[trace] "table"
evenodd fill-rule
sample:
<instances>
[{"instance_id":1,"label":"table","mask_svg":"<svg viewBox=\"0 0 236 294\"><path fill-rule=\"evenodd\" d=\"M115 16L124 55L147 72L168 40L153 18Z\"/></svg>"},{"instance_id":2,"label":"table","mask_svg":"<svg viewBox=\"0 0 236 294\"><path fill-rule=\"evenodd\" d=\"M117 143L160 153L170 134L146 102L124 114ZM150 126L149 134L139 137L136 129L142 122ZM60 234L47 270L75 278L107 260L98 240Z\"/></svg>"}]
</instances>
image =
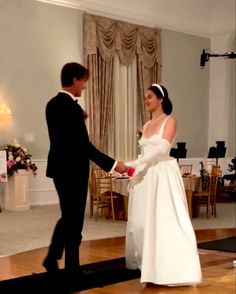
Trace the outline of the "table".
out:
<instances>
[{"instance_id":1,"label":"table","mask_svg":"<svg viewBox=\"0 0 236 294\"><path fill-rule=\"evenodd\" d=\"M193 192L198 191L196 192L200 192L201 190L201 178L193 175L188 175L190 176L183 176L183 181L186 194L187 201L189 210L190 217L193 217L192 202Z\"/></svg>"}]
</instances>

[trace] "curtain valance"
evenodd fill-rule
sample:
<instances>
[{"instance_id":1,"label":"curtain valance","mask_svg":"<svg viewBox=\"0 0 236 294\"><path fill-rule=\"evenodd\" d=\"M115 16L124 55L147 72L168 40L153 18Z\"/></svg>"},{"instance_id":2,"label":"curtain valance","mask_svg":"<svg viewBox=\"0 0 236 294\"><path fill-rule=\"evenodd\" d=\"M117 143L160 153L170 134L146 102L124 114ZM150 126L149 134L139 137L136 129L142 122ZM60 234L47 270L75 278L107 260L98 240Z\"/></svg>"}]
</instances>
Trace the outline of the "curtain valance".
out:
<instances>
[{"instance_id":1,"label":"curtain valance","mask_svg":"<svg viewBox=\"0 0 236 294\"><path fill-rule=\"evenodd\" d=\"M98 48L100 54L105 62L110 62L113 58L115 54L118 54L121 63L126 65L130 64L137 54L145 67L149 68L153 67L155 63L161 64L161 59L160 52L161 42L160 29L150 28L102 17L89 14L85 14L84 31L85 59L89 55L96 54Z\"/></svg>"}]
</instances>

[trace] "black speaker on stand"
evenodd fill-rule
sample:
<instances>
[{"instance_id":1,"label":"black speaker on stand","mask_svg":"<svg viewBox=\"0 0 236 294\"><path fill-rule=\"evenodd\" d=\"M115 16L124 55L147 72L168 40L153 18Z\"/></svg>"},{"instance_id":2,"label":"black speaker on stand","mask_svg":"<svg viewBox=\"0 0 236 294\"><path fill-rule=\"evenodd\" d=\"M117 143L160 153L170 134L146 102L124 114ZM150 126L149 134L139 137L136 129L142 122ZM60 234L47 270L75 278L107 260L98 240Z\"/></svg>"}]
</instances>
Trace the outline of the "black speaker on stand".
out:
<instances>
[{"instance_id":1,"label":"black speaker on stand","mask_svg":"<svg viewBox=\"0 0 236 294\"><path fill-rule=\"evenodd\" d=\"M177 162L179 162L179 158L186 158L187 152L186 146L186 142L178 142L176 143L177 147L178 148L171 148L170 152L170 156L171 156L177 159Z\"/></svg>"},{"instance_id":2,"label":"black speaker on stand","mask_svg":"<svg viewBox=\"0 0 236 294\"><path fill-rule=\"evenodd\" d=\"M213 146L209 148L208 157L209 158L215 158L216 160L216 165L218 165L218 159L220 158L224 158L226 153L225 141L216 141L217 146L215 147Z\"/></svg>"}]
</instances>

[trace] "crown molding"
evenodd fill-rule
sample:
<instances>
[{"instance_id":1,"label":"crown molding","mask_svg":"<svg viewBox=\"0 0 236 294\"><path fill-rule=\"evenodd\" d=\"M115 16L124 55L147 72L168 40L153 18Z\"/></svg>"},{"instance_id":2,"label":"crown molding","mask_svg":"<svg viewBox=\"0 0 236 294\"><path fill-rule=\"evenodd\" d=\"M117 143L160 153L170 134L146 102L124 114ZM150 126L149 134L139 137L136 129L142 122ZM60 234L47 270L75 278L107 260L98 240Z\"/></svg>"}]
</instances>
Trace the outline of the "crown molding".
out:
<instances>
[{"instance_id":1,"label":"crown molding","mask_svg":"<svg viewBox=\"0 0 236 294\"><path fill-rule=\"evenodd\" d=\"M195 22L188 26L186 26L186 23L179 21L179 19L175 17L169 17L168 19L162 15L156 17L155 12L153 15L147 14L138 13L133 11L131 13L128 5L123 9L112 7L113 0L109 2L109 6L97 3L100 1L74 0L36 0L36 1L45 3L55 5L77 9L81 10L85 12L93 14L111 18L132 23L146 26L160 28L180 32L197 36L209 38L217 34L216 29L213 31L208 22L204 24ZM226 34L230 32L223 28L217 33L219 34Z\"/></svg>"},{"instance_id":2,"label":"crown molding","mask_svg":"<svg viewBox=\"0 0 236 294\"><path fill-rule=\"evenodd\" d=\"M70 8L82 10L82 11L93 14L111 18L132 23L146 26L159 28L171 30L203 37L209 37L209 35L204 32L197 32L193 30L189 29L183 28L177 24L168 22L168 23L161 21L157 22L149 21L154 19L148 15L132 12L132 17L130 11L123 9L119 9L112 7L90 2L86 0L85 1L81 0L36 0L36 1Z\"/></svg>"},{"instance_id":3,"label":"crown molding","mask_svg":"<svg viewBox=\"0 0 236 294\"><path fill-rule=\"evenodd\" d=\"M70 0L37 0L35 1L40 2L56 5L66 7L77 9L81 9L82 3L84 1Z\"/></svg>"},{"instance_id":4,"label":"crown molding","mask_svg":"<svg viewBox=\"0 0 236 294\"><path fill-rule=\"evenodd\" d=\"M36 0L36 1L55 5L72 8L77 9L84 11L88 13L94 14L106 17L118 19L124 21L129 21L133 23L137 23L145 25L152 27L157 27L153 24L154 23L149 21L150 17L151 16L138 14L132 12L132 18L130 15L130 11L123 9L119 9L112 7L90 2L85 0L86 1L72 0Z\"/></svg>"}]
</instances>

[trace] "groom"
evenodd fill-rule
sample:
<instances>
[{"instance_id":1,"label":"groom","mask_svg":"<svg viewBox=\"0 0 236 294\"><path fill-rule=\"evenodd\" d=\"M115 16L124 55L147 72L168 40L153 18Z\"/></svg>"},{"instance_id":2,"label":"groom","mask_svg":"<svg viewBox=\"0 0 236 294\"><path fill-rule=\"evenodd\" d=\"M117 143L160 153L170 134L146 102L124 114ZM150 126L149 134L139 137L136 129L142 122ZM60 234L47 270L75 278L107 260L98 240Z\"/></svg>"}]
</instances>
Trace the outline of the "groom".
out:
<instances>
[{"instance_id":1,"label":"groom","mask_svg":"<svg viewBox=\"0 0 236 294\"><path fill-rule=\"evenodd\" d=\"M49 150L46 176L52 178L59 198L61 213L61 217L56 224L47 256L44 260L43 264L48 272L54 273L59 271L58 260L62 258L63 251L65 248L65 270L70 274L75 274L80 273L79 252L79 247L81 243L87 194L89 173L89 161L91 160L103 169L108 172L114 169L119 173L127 172L129 168L125 166L123 162L117 162L112 158L101 152L90 142L85 123L85 118L83 110L77 102L76 97L80 97L83 90L89 77L88 69L78 63L72 62L64 65L61 71L61 80L62 90L46 104L46 118L50 143L50 150Z\"/></svg>"}]
</instances>

